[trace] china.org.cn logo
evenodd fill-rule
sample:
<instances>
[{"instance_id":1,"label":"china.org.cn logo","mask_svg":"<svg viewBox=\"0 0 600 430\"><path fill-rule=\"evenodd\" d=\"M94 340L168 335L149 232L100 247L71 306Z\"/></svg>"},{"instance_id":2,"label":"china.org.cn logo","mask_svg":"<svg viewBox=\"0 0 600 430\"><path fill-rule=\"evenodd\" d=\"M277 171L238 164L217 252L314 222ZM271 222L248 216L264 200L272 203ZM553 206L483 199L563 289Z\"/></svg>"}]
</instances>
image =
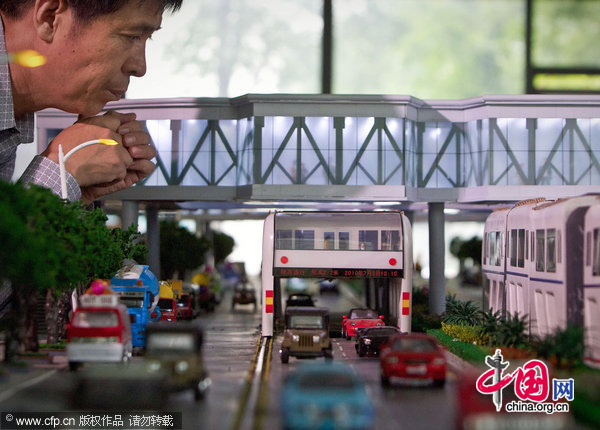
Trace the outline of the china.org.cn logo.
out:
<instances>
[{"instance_id":1,"label":"china.org.cn logo","mask_svg":"<svg viewBox=\"0 0 600 430\"><path fill-rule=\"evenodd\" d=\"M508 412L545 412L549 414L556 412L569 412L569 404L564 402L556 402L560 399L573 400L574 396L574 382L573 378L565 379L552 378L552 402L547 402L550 390L550 383L548 369L545 363L539 360L531 360L511 373L503 375L503 371L508 367L509 361L504 362L500 349L496 349L494 356L486 356L485 364L491 368L478 377L476 384L477 390L483 394L493 394L492 399L497 411L501 411L503 405L502 400L502 390L514 381L514 391L519 400L509 402L504 409Z\"/></svg>"}]
</instances>

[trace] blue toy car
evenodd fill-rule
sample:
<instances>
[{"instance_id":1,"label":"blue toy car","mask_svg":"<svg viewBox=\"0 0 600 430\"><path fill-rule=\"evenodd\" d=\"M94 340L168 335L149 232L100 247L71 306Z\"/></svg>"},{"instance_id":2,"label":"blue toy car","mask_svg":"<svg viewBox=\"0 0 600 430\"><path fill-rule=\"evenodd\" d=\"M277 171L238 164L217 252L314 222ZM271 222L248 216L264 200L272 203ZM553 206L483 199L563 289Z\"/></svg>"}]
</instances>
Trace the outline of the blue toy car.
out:
<instances>
[{"instance_id":1,"label":"blue toy car","mask_svg":"<svg viewBox=\"0 0 600 430\"><path fill-rule=\"evenodd\" d=\"M374 408L372 402L367 393L363 380L346 364L327 361L319 363L309 363L298 366L297 370L289 375L285 382L281 404L284 424L285 429L367 429L372 427L374 418Z\"/></svg>"}]
</instances>

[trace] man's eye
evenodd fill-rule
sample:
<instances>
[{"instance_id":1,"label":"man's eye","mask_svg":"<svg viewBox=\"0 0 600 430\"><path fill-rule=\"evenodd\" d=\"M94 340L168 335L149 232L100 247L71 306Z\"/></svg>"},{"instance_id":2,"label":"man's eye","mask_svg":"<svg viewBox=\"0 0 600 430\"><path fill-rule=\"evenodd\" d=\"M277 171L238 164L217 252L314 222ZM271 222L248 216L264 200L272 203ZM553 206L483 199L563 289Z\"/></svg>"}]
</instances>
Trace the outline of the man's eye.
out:
<instances>
[{"instance_id":1,"label":"man's eye","mask_svg":"<svg viewBox=\"0 0 600 430\"><path fill-rule=\"evenodd\" d=\"M142 40L142 35L140 34L123 34L123 37L129 41L133 41L131 42Z\"/></svg>"}]
</instances>

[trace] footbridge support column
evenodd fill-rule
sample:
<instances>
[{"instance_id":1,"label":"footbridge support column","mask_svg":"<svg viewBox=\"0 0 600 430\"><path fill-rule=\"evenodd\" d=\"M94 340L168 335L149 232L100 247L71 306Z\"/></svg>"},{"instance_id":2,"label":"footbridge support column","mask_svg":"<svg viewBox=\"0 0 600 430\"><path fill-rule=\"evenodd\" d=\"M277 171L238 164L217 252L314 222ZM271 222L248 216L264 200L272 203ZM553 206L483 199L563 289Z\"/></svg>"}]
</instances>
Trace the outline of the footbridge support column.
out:
<instances>
[{"instance_id":1,"label":"footbridge support column","mask_svg":"<svg viewBox=\"0 0 600 430\"><path fill-rule=\"evenodd\" d=\"M445 312L445 288L445 228L444 203L428 203L429 245L429 268L430 272L429 281L429 310L431 315L440 315Z\"/></svg>"},{"instance_id":2,"label":"footbridge support column","mask_svg":"<svg viewBox=\"0 0 600 430\"><path fill-rule=\"evenodd\" d=\"M121 211L121 226L122 230L126 231L133 224L137 229L138 225L138 215L139 205L137 201L123 201Z\"/></svg>"},{"instance_id":3,"label":"footbridge support column","mask_svg":"<svg viewBox=\"0 0 600 430\"><path fill-rule=\"evenodd\" d=\"M146 207L147 229L147 238L148 254L147 259L150 270L154 273L156 277L160 279L160 242L158 210L157 206L150 204Z\"/></svg>"}]
</instances>

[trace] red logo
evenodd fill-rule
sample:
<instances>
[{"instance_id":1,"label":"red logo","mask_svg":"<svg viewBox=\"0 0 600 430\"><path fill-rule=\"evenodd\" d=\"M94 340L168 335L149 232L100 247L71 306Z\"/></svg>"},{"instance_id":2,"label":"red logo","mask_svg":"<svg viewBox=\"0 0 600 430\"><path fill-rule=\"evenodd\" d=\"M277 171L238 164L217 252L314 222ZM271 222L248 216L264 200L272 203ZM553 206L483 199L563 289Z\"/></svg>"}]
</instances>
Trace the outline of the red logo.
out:
<instances>
[{"instance_id":1,"label":"red logo","mask_svg":"<svg viewBox=\"0 0 600 430\"><path fill-rule=\"evenodd\" d=\"M539 360L530 360L524 366L517 368L514 372L502 375L504 369L508 366L509 362L503 362L500 349L497 349L495 356L486 356L486 363L491 369L483 373L477 380L476 386L478 391L483 394L493 394L493 401L498 412L502 406L502 390L514 380L514 391L518 398L522 400L529 400L535 402L542 402L546 400L549 394L549 380L548 369L545 363ZM485 383L492 378L492 383Z\"/></svg>"}]
</instances>

